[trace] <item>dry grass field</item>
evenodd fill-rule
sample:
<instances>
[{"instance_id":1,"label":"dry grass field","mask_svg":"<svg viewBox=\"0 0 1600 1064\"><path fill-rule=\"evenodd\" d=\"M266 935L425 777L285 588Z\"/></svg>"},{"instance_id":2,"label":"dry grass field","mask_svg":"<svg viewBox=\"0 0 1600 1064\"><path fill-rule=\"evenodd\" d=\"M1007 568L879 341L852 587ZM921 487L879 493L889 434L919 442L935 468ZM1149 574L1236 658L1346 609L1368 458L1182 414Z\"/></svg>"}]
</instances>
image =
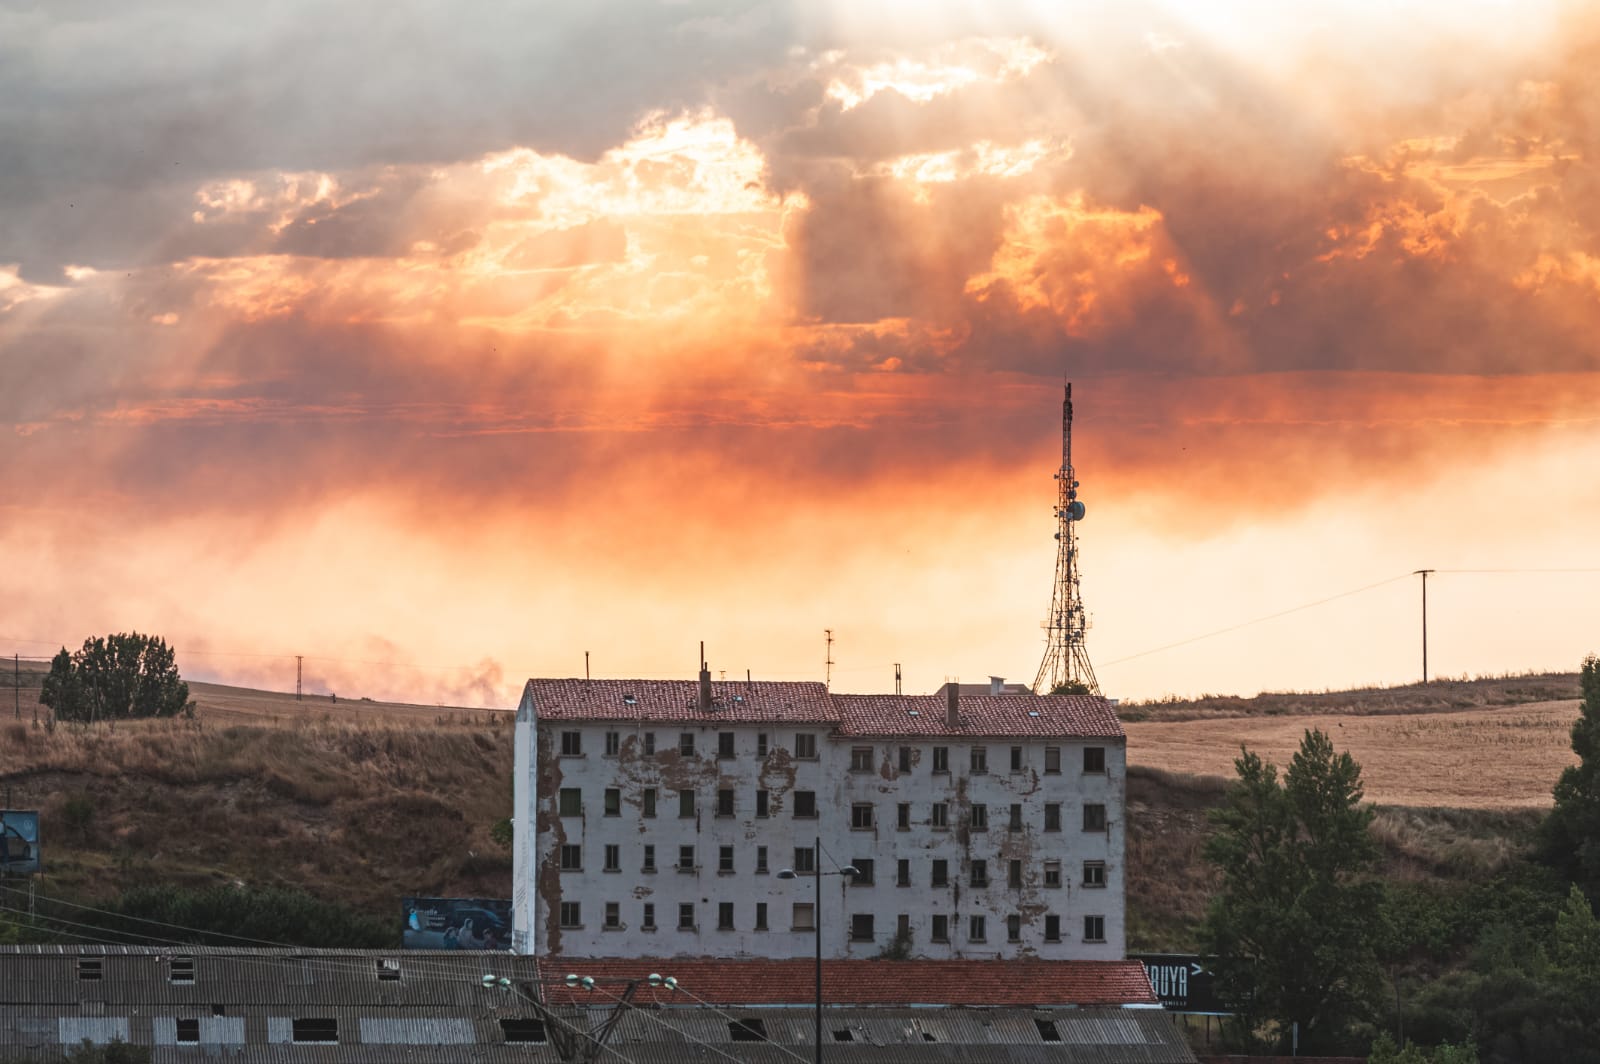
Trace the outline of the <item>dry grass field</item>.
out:
<instances>
[{"instance_id":1,"label":"dry grass field","mask_svg":"<svg viewBox=\"0 0 1600 1064\"><path fill-rule=\"evenodd\" d=\"M1130 763L1171 772L1231 777L1241 743L1281 767L1286 767L1307 728L1319 728L1331 735L1337 749L1348 751L1362 766L1367 798L1382 805L1476 809L1547 807L1552 802L1551 790L1563 767L1576 761L1570 747L1569 730L1579 711L1576 699L1506 707L1446 712L1356 716L1336 715L1234 717L1126 724Z\"/></svg>"}]
</instances>

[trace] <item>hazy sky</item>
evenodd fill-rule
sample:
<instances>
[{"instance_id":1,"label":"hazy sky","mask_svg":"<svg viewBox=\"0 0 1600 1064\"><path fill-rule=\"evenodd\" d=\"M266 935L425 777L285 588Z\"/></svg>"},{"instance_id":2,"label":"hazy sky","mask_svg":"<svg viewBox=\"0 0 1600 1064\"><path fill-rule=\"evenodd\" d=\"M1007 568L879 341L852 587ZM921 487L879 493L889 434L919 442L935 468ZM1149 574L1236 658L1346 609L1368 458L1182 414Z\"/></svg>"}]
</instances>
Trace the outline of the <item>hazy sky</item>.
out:
<instances>
[{"instance_id":1,"label":"hazy sky","mask_svg":"<svg viewBox=\"0 0 1600 1064\"><path fill-rule=\"evenodd\" d=\"M1454 0L1436 3L520 3L16 3L0 0L0 647L33 656L115 629L165 634L188 675L290 687L299 653L313 690L506 705L526 675L601 675L690 676L701 638L716 671L821 679L825 628L834 629L837 688L888 690L898 661L913 692L993 674L1032 680L1050 594L1061 379L1074 380L1089 649L1107 693L1131 697L1405 681L1420 671L1416 568L1448 569L1430 582L1431 669L1452 674L1573 667L1600 644L1600 572L1600 557L1600 17L1580 4ZM1338 600L1168 650L1179 642L1360 588Z\"/></svg>"}]
</instances>

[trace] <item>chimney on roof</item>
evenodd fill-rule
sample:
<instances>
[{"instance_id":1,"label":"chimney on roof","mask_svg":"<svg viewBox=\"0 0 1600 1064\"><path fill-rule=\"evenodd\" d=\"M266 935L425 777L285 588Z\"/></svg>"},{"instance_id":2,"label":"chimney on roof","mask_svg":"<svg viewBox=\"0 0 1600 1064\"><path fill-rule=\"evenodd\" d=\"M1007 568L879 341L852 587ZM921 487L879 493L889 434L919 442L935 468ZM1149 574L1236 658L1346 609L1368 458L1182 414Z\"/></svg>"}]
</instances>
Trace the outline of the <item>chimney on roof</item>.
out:
<instances>
[{"instance_id":1,"label":"chimney on roof","mask_svg":"<svg viewBox=\"0 0 1600 1064\"><path fill-rule=\"evenodd\" d=\"M947 707L946 720L947 727L953 730L959 728L960 683L955 681L946 684Z\"/></svg>"},{"instance_id":2,"label":"chimney on roof","mask_svg":"<svg viewBox=\"0 0 1600 1064\"><path fill-rule=\"evenodd\" d=\"M1004 693L1005 682L1003 677L990 675L989 680L989 694L992 696L997 696Z\"/></svg>"},{"instance_id":3,"label":"chimney on roof","mask_svg":"<svg viewBox=\"0 0 1600 1064\"><path fill-rule=\"evenodd\" d=\"M700 645L701 665L699 673L699 686L698 705L701 712L710 711L712 704L711 676L705 660L704 651L704 644L702 640Z\"/></svg>"}]
</instances>

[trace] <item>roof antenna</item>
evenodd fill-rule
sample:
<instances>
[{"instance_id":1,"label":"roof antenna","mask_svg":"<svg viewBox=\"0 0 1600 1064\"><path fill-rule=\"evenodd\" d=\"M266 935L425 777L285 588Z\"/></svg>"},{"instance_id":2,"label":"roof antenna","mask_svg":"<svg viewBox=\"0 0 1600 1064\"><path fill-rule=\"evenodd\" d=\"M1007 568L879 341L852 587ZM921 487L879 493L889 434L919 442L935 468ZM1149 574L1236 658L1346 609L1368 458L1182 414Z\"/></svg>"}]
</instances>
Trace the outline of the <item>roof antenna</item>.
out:
<instances>
[{"instance_id":1,"label":"roof antenna","mask_svg":"<svg viewBox=\"0 0 1600 1064\"><path fill-rule=\"evenodd\" d=\"M701 665L698 678L699 684L699 709L703 712L710 709L712 702L711 675L706 665L704 650L704 641L700 642L700 653Z\"/></svg>"},{"instance_id":2,"label":"roof antenna","mask_svg":"<svg viewBox=\"0 0 1600 1064\"><path fill-rule=\"evenodd\" d=\"M585 679L587 683L590 679L590 653L587 649L585 652Z\"/></svg>"},{"instance_id":3,"label":"roof antenna","mask_svg":"<svg viewBox=\"0 0 1600 1064\"><path fill-rule=\"evenodd\" d=\"M895 692L896 696L902 695L902 667L900 663L894 663Z\"/></svg>"},{"instance_id":4,"label":"roof antenna","mask_svg":"<svg viewBox=\"0 0 1600 1064\"><path fill-rule=\"evenodd\" d=\"M834 664L832 656L831 648L834 641L833 637L832 628L825 629L826 645L825 668L825 688L831 689L831 670Z\"/></svg>"}]
</instances>

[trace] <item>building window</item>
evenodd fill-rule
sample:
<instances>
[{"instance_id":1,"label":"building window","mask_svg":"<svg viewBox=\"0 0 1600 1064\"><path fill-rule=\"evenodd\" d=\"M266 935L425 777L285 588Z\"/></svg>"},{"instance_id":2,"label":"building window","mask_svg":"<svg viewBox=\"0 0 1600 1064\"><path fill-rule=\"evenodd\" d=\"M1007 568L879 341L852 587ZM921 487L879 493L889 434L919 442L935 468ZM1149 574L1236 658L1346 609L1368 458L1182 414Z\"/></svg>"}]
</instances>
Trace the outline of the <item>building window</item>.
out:
<instances>
[{"instance_id":1,"label":"building window","mask_svg":"<svg viewBox=\"0 0 1600 1064\"><path fill-rule=\"evenodd\" d=\"M1104 861L1085 861L1083 865L1083 877L1082 886L1087 887L1106 887L1106 870Z\"/></svg>"},{"instance_id":2,"label":"building window","mask_svg":"<svg viewBox=\"0 0 1600 1064\"><path fill-rule=\"evenodd\" d=\"M730 902L721 902L718 906L718 930L734 930L734 904Z\"/></svg>"},{"instance_id":3,"label":"building window","mask_svg":"<svg viewBox=\"0 0 1600 1064\"><path fill-rule=\"evenodd\" d=\"M1023 747L1019 746L1012 746L1010 749L1010 772L1020 772L1024 770L1023 755Z\"/></svg>"},{"instance_id":4,"label":"building window","mask_svg":"<svg viewBox=\"0 0 1600 1064\"><path fill-rule=\"evenodd\" d=\"M949 942L948 915L934 915L932 919L931 938L932 942L945 943Z\"/></svg>"},{"instance_id":5,"label":"building window","mask_svg":"<svg viewBox=\"0 0 1600 1064\"><path fill-rule=\"evenodd\" d=\"M291 1035L294 1043L338 1043L337 1018L295 1018L292 1022Z\"/></svg>"},{"instance_id":6,"label":"building window","mask_svg":"<svg viewBox=\"0 0 1600 1064\"><path fill-rule=\"evenodd\" d=\"M769 816L769 792L763 789L756 792L755 811L756 818L765 818Z\"/></svg>"},{"instance_id":7,"label":"building window","mask_svg":"<svg viewBox=\"0 0 1600 1064\"><path fill-rule=\"evenodd\" d=\"M175 1022L175 1041L179 1044L197 1044L199 1040L199 1018L178 1018Z\"/></svg>"},{"instance_id":8,"label":"building window","mask_svg":"<svg viewBox=\"0 0 1600 1064\"><path fill-rule=\"evenodd\" d=\"M604 928L611 930L621 929L620 914L620 902L606 902L604 913Z\"/></svg>"},{"instance_id":9,"label":"building window","mask_svg":"<svg viewBox=\"0 0 1600 1064\"><path fill-rule=\"evenodd\" d=\"M969 930L968 939L972 942L986 942L986 918L982 915L972 915L969 919Z\"/></svg>"},{"instance_id":10,"label":"building window","mask_svg":"<svg viewBox=\"0 0 1600 1064\"><path fill-rule=\"evenodd\" d=\"M948 825L948 803L938 802L932 805L931 812L931 826L935 829L946 829Z\"/></svg>"},{"instance_id":11,"label":"building window","mask_svg":"<svg viewBox=\"0 0 1600 1064\"><path fill-rule=\"evenodd\" d=\"M757 740L756 755L759 759L767 757L769 750L769 737L767 732L758 733Z\"/></svg>"},{"instance_id":12,"label":"building window","mask_svg":"<svg viewBox=\"0 0 1600 1064\"><path fill-rule=\"evenodd\" d=\"M764 1019L757 1018L753 1019L733 1020L728 1021L729 1037L732 1042L768 1042L769 1038L765 1028Z\"/></svg>"},{"instance_id":13,"label":"building window","mask_svg":"<svg viewBox=\"0 0 1600 1064\"><path fill-rule=\"evenodd\" d=\"M1021 918L1020 914L1012 914L1007 917L1007 941L1013 943L1021 942Z\"/></svg>"},{"instance_id":14,"label":"building window","mask_svg":"<svg viewBox=\"0 0 1600 1064\"><path fill-rule=\"evenodd\" d=\"M561 736L561 756L574 757L582 756L581 731L562 731Z\"/></svg>"},{"instance_id":15,"label":"building window","mask_svg":"<svg viewBox=\"0 0 1600 1064\"><path fill-rule=\"evenodd\" d=\"M679 750L680 755L686 757L695 755L695 735L691 732L680 733Z\"/></svg>"},{"instance_id":16,"label":"building window","mask_svg":"<svg viewBox=\"0 0 1600 1064\"><path fill-rule=\"evenodd\" d=\"M1047 774L1060 774L1060 748L1055 746L1047 746L1045 749L1045 763L1044 772Z\"/></svg>"},{"instance_id":17,"label":"building window","mask_svg":"<svg viewBox=\"0 0 1600 1064\"><path fill-rule=\"evenodd\" d=\"M605 844L604 849L604 872L620 872L620 844Z\"/></svg>"},{"instance_id":18,"label":"building window","mask_svg":"<svg viewBox=\"0 0 1600 1064\"><path fill-rule=\"evenodd\" d=\"M654 732L645 732L643 735L643 753L647 756L654 756L656 749L656 737Z\"/></svg>"},{"instance_id":19,"label":"building window","mask_svg":"<svg viewBox=\"0 0 1600 1064\"><path fill-rule=\"evenodd\" d=\"M868 886L874 884L874 861L870 859L855 859L850 863L858 872L851 880L855 885Z\"/></svg>"},{"instance_id":20,"label":"building window","mask_svg":"<svg viewBox=\"0 0 1600 1064\"><path fill-rule=\"evenodd\" d=\"M560 846L559 857L559 866L562 871L582 871L582 850L581 845L571 844L564 844Z\"/></svg>"},{"instance_id":21,"label":"building window","mask_svg":"<svg viewBox=\"0 0 1600 1064\"><path fill-rule=\"evenodd\" d=\"M735 792L731 789L719 789L717 793L717 807L716 816L721 817L733 817L735 813Z\"/></svg>"},{"instance_id":22,"label":"building window","mask_svg":"<svg viewBox=\"0 0 1600 1064\"><path fill-rule=\"evenodd\" d=\"M970 751L970 772L974 775L987 774L987 748L983 746L973 746Z\"/></svg>"},{"instance_id":23,"label":"building window","mask_svg":"<svg viewBox=\"0 0 1600 1064\"><path fill-rule=\"evenodd\" d=\"M643 872L656 872L656 858L655 845L651 844L645 844L643 856Z\"/></svg>"},{"instance_id":24,"label":"building window","mask_svg":"<svg viewBox=\"0 0 1600 1064\"><path fill-rule=\"evenodd\" d=\"M769 869L768 866L768 847L763 845L757 847L756 873L767 873Z\"/></svg>"},{"instance_id":25,"label":"building window","mask_svg":"<svg viewBox=\"0 0 1600 1064\"><path fill-rule=\"evenodd\" d=\"M987 831L987 805L982 803L975 803L970 806L970 831Z\"/></svg>"},{"instance_id":26,"label":"building window","mask_svg":"<svg viewBox=\"0 0 1600 1064\"><path fill-rule=\"evenodd\" d=\"M873 748L869 746L852 747L851 756L851 772L872 772L874 765Z\"/></svg>"},{"instance_id":27,"label":"building window","mask_svg":"<svg viewBox=\"0 0 1600 1064\"><path fill-rule=\"evenodd\" d=\"M169 966L169 983L179 985L191 985L195 983L195 964L193 956L176 955L171 958ZM398 962L393 962L396 973L398 978Z\"/></svg>"},{"instance_id":28,"label":"building window","mask_svg":"<svg viewBox=\"0 0 1600 1064\"><path fill-rule=\"evenodd\" d=\"M695 930L695 911L693 903L679 903L678 930Z\"/></svg>"},{"instance_id":29,"label":"building window","mask_svg":"<svg viewBox=\"0 0 1600 1064\"><path fill-rule=\"evenodd\" d=\"M734 873L734 847L725 845L719 848L719 873Z\"/></svg>"},{"instance_id":30,"label":"building window","mask_svg":"<svg viewBox=\"0 0 1600 1064\"><path fill-rule=\"evenodd\" d=\"M546 1042L547 1038L543 1021L532 1018L514 1018L508 1017L499 1019L503 1039L505 1043L516 1044L534 1043L541 1044Z\"/></svg>"},{"instance_id":31,"label":"building window","mask_svg":"<svg viewBox=\"0 0 1600 1064\"><path fill-rule=\"evenodd\" d=\"M795 737L794 752L797 759L813 759L817 758L816 735L811 733L797 733Z\"/></svg>"},{"instance_id":32,"label":"building window","mask_svg":"<svg viewBox=\"0 0 1600 1064\"><path fill-rule=\"evenodd\" d=\"M1015 859L1008 861L1008 888L1019 889L1023 884L1023 861Z\"/></svg>"},{"instance_id":33,"label":"building window","mask_svg":"<svg viewBox=\"0 0 1600 1064\"><path fill-rule=\"evenodd\" d=\"M643 903L642 926L642 930L652 931L656 929L655 916L655 907L654 903Z\"/></svg>"},{"instance_id":34,"label":"building window","mask_svg":"<svg viewBox=\"0 0 1600 1064\"><path fill-rule=\"evenodd\" d=\"M898 830L909 830L911 826L911 807L910 803L899 803L897 807L897 826Z\"/></svg>"},{"instance_id":35,"label":"building window","mask_svg":"<svg viewBox=\"0 0 1600 1064\"><path fill-rule=\"evenodd\" d=\"M1059 915L1046 914L1044 925L1044 938L1046 942L1057 943L1061 942L1060 919Z\"/></svg>"},{"instance_id":36,"label":"building window","mask_svg":"<svg viewBox=\"0 0 1600 1064\"><path fill-rule=\"evenodd\" d=\"M911 873L910 869L911 863L909 859L898 859L897 866L896 885L900 887L907 887L911 886Z\"/></svg>"},{"instance_id":37,"label":"building window","mask_svg":"<svg viewBox=\"0 0 1600 1064\"><path fill-rule=\"evenodd\" d=\"M872 942L874 937L874 914L866 914L852 914L850 924L850 941L855 942Z\"/></svg>"},{"instance_id":38,"label":"building window","mask_svg":"<svg viewBox=\"0 0 1600 1064\"><path fill-rule=\"evenodd\" d=\"M1085 774L1102 774L1106 772L1105 761L1105 747L1085 747L1083 751L1083 770Z\"/></svg>"},{"instance_id":39,"label":"building window","mask_svg":"<svg viewBox=\"0 0 1600 1064\"><path fill-rule=\"evenodd\" d=\"M797 873L809 873L815 871L815 850L810 847L796 847L794 851L794 858L792 870Z\"/></svg>"},{"instance_id":40,"label":"building window","mask_svg":"<svg viewBox=\"0 0 1600 1064\"><path fill-rule=\"evenodd\" d=\"M912 772L912 748L907 746L900 746L898 749L898 771L903 774Z\"/></svg>"},{"instance_id":41,"label":"building window","mask_svg":"<svg viewBox=\"0 0 1600 1064\"><path fill-rule=\"evenodd\" d=\"M1084 916L1084 942L1105 942L1103 915Z\"/></svg>"},{"instance_id":42,"label":"building window","mask_svg":"<svg viewBox=\"0 0 1600 1064\"><path fill-rule=\"evenodd\" d=\"M948 861L944 859L933 859L932 864L930 885L934 887L945 887L948 883Z\"/></svg>"},{"instance_id":43,"label":"building window","mask_svg":"<svg viewBox=\"0 0 1600 1064\"><path fill-rule=\"evenodd\" d=\"M615 731L606 731L604 740L605 746L605 757L614 757L618 756L620 748L620 734Z\"/></svg>"},{"instance_id":44,"label":"building window","mask_svg":"<svg viewBox=\"0 0 1600 1064\"><path fill-rule=\"evenodd\" d=\"M730 759L735 757L735 734L730 731L718 732L718 758L723 759Z\"/></svg>"},{"instance_id":45,"label":"building window","mask_svg":"<svg viewBox=\"0 0 1600 1064\"><path fill-rule=\"evenodd\" d=\"M561 788L559 792L559 815L563 817L574 817L581 816L582 812L581 789L577 788Z\"/></svg>"},{"instance_id":46,"label":"building window","mask_svg":"<svg viewBox=\"0 0 1600 1064\"><path fill-rule=\"evenodd\" d=\"M642 790L642 817L653 818L657 815L656 809L657 805L657 789L652 787Z\"/></svg>"},{"instance_id":47,"label":"building window","mask_svg":"<svg viewBox=\"0 0 1600 1064\"><path fill-rule=\"evenodd\" d=\"M691 790L680 790L678 794L680 818L693 818L695 814L695 793Z\"/></svg>"},{"instance_id":48,"label":"building window","mask_svg":"<svg viewBox=\"0 0 1600 1064\"><path fill-rule=\"evenodd\" d=\"M1021 803L1012 803L1009 808L1008 830L1013 831L1019 831L1023 829L1023 808Z\"/></svg>"},{"instance_id":49,"label":"building window","mask_svg":"<svg viewBox=\"0 0 1600 1064\"><path fill-rule=\"evenodd\" d=\"M1083 831L1088 832L1104 832L1106 828L1106 822L1105 805L1091 802L1083 807Z\"/></svg>"},{"instance_id":50,"label":"building window","mask_svg":"<svg viewBox=\"0 0 1600 1064\"><path fill-rule=\"evenodd\" d=\"M1044 830L1048 832L1057 832L1061 830L1061 805L1057 803L1047 803L1044 808Z\"/></svg>"},{"instance_id":51,"label":"building window","mask_svg":"<svg viewBox=\"0 0 1600 1064\"><path fill-rule=\"evenodd\" d=\"M851 825L853 830L871 830L874 826L873 807L872 803L853 803L851 809Z\"/></svg>"},{"instance_id":52,"label":"building window","mask_svg":"<svg viewBox=\"0 0 1600 1064\"><path fill-rule=\"evenodd\" d=\"M1045 887L1058 887L1062 886L1061 864L1060 860L1046 860L1043 864L1043 883Z\"/></svg>"},{"instance_id":53,"label":"building window","mask_svg":"<svg viewBox=\"0 0 1600 1064\"><path fill-rule=\"evenodd\" d=\"M758 902L755 906L755 922L754 929L758 931L764 931L768 930L768 904L765 902Z\"/></svg>"},{"instance_id":54,"label":"building window","mask_svg":"<svg viewBox=\"0 0 1600 1064\"><path fill-rule=\"evenodd\" d=\"M576 901L564 901L560 903L559 918L561 928L582 928L581 913L581 903Z\"/></svg>"},{"instance_id":55,"label":"building window","mask_svg":"<svg viewBox=\"0 0 1600 1064\"><path fill-rule=\"evenodd\" d=\"M801 931L815 931L814 907L812 903L794 903L792 909L792 930Z\"/></svg>"},{"instance_id":56,"label":"building window","mask_svg":"<svg viewBox=\"0 0 1600 1064\"><path fill-rule=\"evenodd\" d=\"M610 817L621 816L621 791L617 788L607 788L604 792L604 815Z\"/></svg>"},{"instance_id":57,"label":"building window","mask_svg":"<svg viewBox=\"0 0 1600 1064\"><path fill-rule=\"evenodd\" d=\"M693 871L695 868L695 849L693 845L680 845L680 852L677 867L680 871Z\"/></svg>"},{"instance_id":58,"label":"building window","mask_svg":"<svg viewBox=\"0 0 1600 1064\"><path fill-rule=\"evenodd\" d=\"M794 814L796 818L817 818L816 794L812 791L794 791Z\"/></svg>"},{"instance_id":59,"label":"building window","mask_svg":"<svg viewBox=\"0 0 1600 1064\"><path fill-rule=\"evenodd\" d=\"M986 859L973 859L970 865L970 885L975 888L987 887L988 881Z\"/></svg>"},{"instance_id":60,"label":"building window","mask_svg":"<svg viewBox=\"0 0 1600 1064\"><path fill-rule=\"evenodd\" d=\"M932 771L936 773L949 773L949 748L944 746L933 746L933 764Z\"/></svg>"}]
</instances>

